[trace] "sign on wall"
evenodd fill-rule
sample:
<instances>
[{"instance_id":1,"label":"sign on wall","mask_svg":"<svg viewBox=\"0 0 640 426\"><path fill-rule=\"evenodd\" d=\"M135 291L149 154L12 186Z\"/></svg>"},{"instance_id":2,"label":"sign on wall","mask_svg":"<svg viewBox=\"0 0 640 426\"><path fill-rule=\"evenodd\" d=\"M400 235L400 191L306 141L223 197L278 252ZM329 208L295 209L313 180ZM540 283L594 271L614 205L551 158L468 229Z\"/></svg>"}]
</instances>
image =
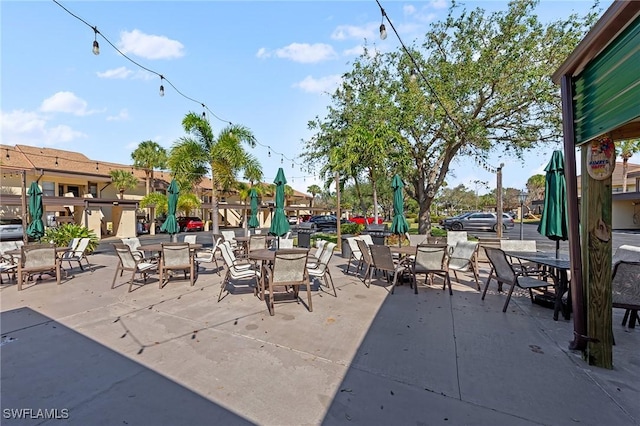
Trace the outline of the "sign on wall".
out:
<instances>
[{"instance_id":1,"label":"sign on wall","mask_svg":"<svg viewBox=\"0 0 640 426\"><path fill-rule=\"evenodd\" d=\"M591 141L587 153L587 173L594 179L599 180L603 180L611 177L615 168L615 146L613 141L608 135L604 135Z\"/></svg>"}]
</instances>

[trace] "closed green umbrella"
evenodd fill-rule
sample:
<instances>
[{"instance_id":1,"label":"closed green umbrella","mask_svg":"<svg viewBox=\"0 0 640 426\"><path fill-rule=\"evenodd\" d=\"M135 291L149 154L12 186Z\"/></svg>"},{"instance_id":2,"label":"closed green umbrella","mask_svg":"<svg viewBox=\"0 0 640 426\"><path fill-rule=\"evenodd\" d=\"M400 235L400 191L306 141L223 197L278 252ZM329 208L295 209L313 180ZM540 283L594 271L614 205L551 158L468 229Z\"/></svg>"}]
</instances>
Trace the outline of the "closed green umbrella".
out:
<instances>
[{"instance_id":1,"label":"closed green umbrella","mask_svg":"<svg viewBox=\"0 0 640 426\"><path fill-rule=\"evenodd\" d=\"M393 210L394 214L391 226L391 233L399 235L404 235L409 231L409 226L404 215L404 206L403 193L404 183L398 174L393 177L391 185L394 191L393 202ZM399 237L399 243L401 240Z\"/></svg>"},{"instance_id":2,"label":"closed green umbrella","mask_svg":"<svg viewBox=\"0 0 640 426\"><path fill-rule=\"evenodd\" d=\"M38 241L44 234L44 225L42 219L43 213L42 192L36 181L33 181L28 191L28 206L30 218L30 222L25 233Z\"/></svg>"},{"instance_id":3,"label":"closed green umbrella","mask_svg":"<svg viewBox=\"0 0 640 426\"><path fill-rule=\"evenodd\" d=\"M568 238L568 218L566 188L566 182L564 172L564 160L562 151L556 150L553 153L550 161L545 169L546 173L545 180L545 194L543 210L540 222L538 226L538 232L550 239L556 241L556 257L558 257L559 251L559 240L566 241Z\"/></svg>"},{"instance_id":4,"label":"closed green umbrella","mask_svg":"<svg viewBox=\"0 0 640 426\"><path fill-rule=\"evenodd\" d=\"M179 188L177 181L174 178L167 189L168 195L168 213L166 219L162 225L160 229L162 232L166 232L172 235L172 237L179 232L179 228L176 217L176 213L179 194L180 193Z\"/></svg>"},{"instance_id":5,"label":"closed green umbrella","mask_svg":"<svg viewBox=\"0 0 640 426\"><path fill-rule=\"evenodd\" d=\"M276 185L275 198L275 210L269 231L270 234L275 235L279 237L284 235L291 229L287 219L284 211L285 193L285 185L287 182L282 168L279 168L274 183Z\"/></svg>"},{"instance_id":6,"label":"closed green umbrella","mask_svg":"<svg viewBox=\"0 0 640 426\"><path fill-rule=\"evenodd\" d=\"M257 217L258 209L258 194L255 188L251 188L249 192L250 201L251 215L248 221L248 226L251 228L255 228L259 226L259 222Z\"/></svg>"}]
</instances>

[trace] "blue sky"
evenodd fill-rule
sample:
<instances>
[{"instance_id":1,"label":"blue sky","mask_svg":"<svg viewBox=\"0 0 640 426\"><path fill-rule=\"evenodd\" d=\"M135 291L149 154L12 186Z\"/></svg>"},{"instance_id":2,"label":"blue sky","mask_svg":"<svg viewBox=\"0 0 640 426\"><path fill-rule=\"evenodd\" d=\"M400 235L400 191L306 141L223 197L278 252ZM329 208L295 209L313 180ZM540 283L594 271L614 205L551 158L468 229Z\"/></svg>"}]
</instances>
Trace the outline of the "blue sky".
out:
<instances>
[{"instance_id":1,"label":"blue sky","mask_svg":"<svg viewBox=\"0 0 640 426\"><path fill-rule=\"evenodd\" d=\"M159 97L160 78L125 59L99 35L100 55L91 54L94 31L52 1L4 1L0 2L1 28L1 103L2 143L11 145L22 144L78 151L93 159L131 164L130 154L141 141L152 140L169 149L174 141L184 135L180 122L188 111L203 113L202 103L222 121L206 111L216 133L228 122L249 126L260 143L252 152L261 160L267 182L273 181L278 167L283 168L291 186L304 192L311 183L320 183L298 158L310 134L306 123L317 115L324 116L332 92L366 41L381 51L395 50L400 43L392 32L384 42L377 35L382 16L375 1L135 1L59 1L62 5L90 24L130 58L149 69L159 73L185 95L199 102L186 99L164 81L165 97ZM445 0L426 1L380 1L406 44L420 38L430 22L445 18L449 2ZM505 162L503 184L510 187L523 187L530 175L541 172L557 145L528 154L526 162L494 156L495 165ZM475 189L474 180L489 182L487 187L495 187L495 176L463 160L456 162L448 183L462 183ZM565 17L573 11L583 13L593 4L589 1L546 1L537 8L543 20ZM506 9L507 1L466 2L467 8Z\"/></svg>"}]
</instances>

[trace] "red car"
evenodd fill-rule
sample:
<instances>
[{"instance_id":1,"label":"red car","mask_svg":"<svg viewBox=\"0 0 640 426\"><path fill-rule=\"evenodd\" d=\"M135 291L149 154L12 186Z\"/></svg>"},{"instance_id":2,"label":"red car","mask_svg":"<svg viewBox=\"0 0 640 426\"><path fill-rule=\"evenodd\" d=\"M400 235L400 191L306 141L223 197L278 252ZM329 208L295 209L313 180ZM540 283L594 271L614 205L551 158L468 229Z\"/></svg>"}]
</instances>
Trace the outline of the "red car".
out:
<instances>
[{"instance_id":1,"label":"red car","mask_svg":"<svg viewBox=\"0 0 640 426\"><path fill-rule=\"evenodd\" d=\"M196 217L178 217L177 220L181 232L194 231L204 231L204 224L200 218Z\"/></svg>"},{"instance_id":2,"label":"red car","mask_svg":"<svg viewBox=\"0 0 640 426\"><path fill-rule=\"evenodd\" d=\"M365 218L364 216L353 216L348 220L354 223L365 225L374 223L374 217L369 217ZM378 224L383 224L383 220L382 218L378 218Z\"/></svg>"}]
</instances>

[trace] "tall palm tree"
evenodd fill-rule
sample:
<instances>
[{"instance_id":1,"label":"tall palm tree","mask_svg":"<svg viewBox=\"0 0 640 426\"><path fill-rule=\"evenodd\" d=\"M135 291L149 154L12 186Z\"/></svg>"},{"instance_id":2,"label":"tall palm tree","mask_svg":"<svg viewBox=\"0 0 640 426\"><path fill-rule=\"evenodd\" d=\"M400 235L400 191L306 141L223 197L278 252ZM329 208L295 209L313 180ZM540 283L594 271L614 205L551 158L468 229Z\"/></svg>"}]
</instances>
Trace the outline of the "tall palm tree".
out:
<instances>
[{"instance_id":1,"label":"tall palm tree","mask_svg":"<svg viewBox=\"0 0 640 426\"><path fill-rule=\"evenodd\" d=\"M174 173L173 166L184 165L186 161L190 166L186 172L194 179L201 179L205 176L207 169L211 172L212 184L212 205L213 233L219 233L219 221L218 194L220 189L233 188L238 173L250 164L252 158L243 147L243 142L252 148L256 145L255 135L245 126L231 124L222 129L216 138L208 121L197 113L191 112L184 117L182 124L188 135L178 140L172 148L170 156L170 167ZM185 156L183 152L191 152L191 156Z\"/></svg>"},{"instance_id":2,"label":"tall palm tree","mask_svg":"<svg viewBox=\"0 0 640 426\"><path fill-rule=\"evenodd\" d=\"M157 143L151 140L147 140L140 143L136 149L130 154L134 162L134 167L141 168L145 171L146 181L146 195L150 194L150 188L152 188L154 168L166 168L167 154L166 150Z\"/></svg>"},{"instance_id":3,"label":"tall palm tree","mask_svg":"<svg viewBox=\"0 0 640 426\"><path fill-rule=\"evenodd\" d=\"M138 180L131 172L124 170L119 169L115 169L110 171L112 183L117 189L120 195L120 199L123 199L124 193L127 190L136 188L138 184Z\"/></svg>"},{"instance_id":4,"label":"tall palm tree","mask_svg":"<svg viewBox=\"0 0 640 426\"><path fill-rule=\"evenodd\" d=\"M634 154L640 152L640 139L631 139L627 140L616 142L618 154L622 159L623 163L623 187L622 191L627 193L628 161ZM638 190L636 187L636 191Z\"/></svg>"},{"instance_id":5,"label":"tall palm tree","mask_svg":"<svg viewBox=\"0 0 640 426\"><path fill-rule=\"evenodd\" d=\"M311 193L312 197L310 204L311 209L313 206L313 202L317 194L319 194L323 191L322 190L318 185L314 184L312 185L310 185L307 189L308 192Z\"/></svg>"}]
</instances>

